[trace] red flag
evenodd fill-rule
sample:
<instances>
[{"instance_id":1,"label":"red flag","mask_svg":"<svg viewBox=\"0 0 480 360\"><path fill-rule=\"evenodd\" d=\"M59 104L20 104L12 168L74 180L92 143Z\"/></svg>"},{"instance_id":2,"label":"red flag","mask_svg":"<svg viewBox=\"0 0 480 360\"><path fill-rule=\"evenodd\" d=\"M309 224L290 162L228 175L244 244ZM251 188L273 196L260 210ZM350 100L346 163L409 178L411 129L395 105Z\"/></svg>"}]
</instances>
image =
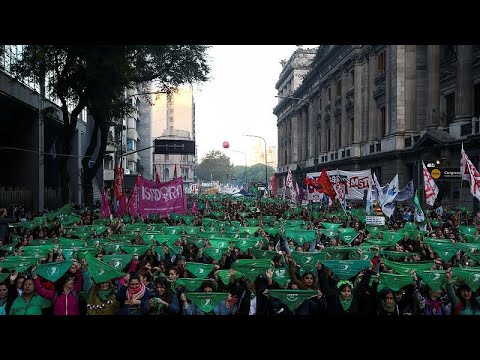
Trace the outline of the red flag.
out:
<instances>
[{"instance_id":1,"label":"red flag","mask_svg":"<svg viewBox=\"0 0 480 360\"><path fill-rule=\"evenodd\" d=\"M115 178L114 185L115 183L114 190L115 197L118 201L124 194L123 187L124 185L122 164L120 162L120 167L115 170L116 175Z\"/></svg>"},{"instance_id":2,"label":"red flag","mask_svg":"<svg viewBox=\"0 0 480 360\"><path fill-rule=\"evenodd\" d=\"M160 183L160 177L155 164L154 164L155 180L158 183Z\"/></svg>"},{"instance_id":3,"label":"red flag","mask_svg":"<svg viewBox=\"0 0 480 360\"><path fill-rule=\"evenodd\" d=\"M336 197L336 193L330 180L324 167L320 176L318 179L319 184L321 185L325 194L329 196L333 201Z\"/></svg>"}]
</instances>

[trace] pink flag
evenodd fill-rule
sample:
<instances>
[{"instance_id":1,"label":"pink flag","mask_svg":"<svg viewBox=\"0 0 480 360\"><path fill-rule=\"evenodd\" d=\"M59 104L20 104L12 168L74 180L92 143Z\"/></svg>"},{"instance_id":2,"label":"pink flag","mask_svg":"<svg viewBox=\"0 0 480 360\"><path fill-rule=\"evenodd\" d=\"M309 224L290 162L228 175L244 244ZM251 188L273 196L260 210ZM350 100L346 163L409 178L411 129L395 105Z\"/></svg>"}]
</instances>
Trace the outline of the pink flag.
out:
<instances>
[{"instance_id":1,"label":"pink flag","mask_svg":"<svg viewBox=\"0 0 480 360\"><path fill-rule=\"evenodd\" d=\"M191 212L193 213L191 214L197 214L198 212L198 206L196 201L195 201L192 206Z\"/></svg>"},{"instance_id":2,"label":"pink flag","mask_svg":"<svg viewBox=\"0 0 480 360\"><path fill-rule=\"evenodd\" d=\"M102 218L106 218L110 217L111 213L110 208L106 194L105 189L102 189L102 193L101 212L101 216Z\"/></svg>"}]
</instances>

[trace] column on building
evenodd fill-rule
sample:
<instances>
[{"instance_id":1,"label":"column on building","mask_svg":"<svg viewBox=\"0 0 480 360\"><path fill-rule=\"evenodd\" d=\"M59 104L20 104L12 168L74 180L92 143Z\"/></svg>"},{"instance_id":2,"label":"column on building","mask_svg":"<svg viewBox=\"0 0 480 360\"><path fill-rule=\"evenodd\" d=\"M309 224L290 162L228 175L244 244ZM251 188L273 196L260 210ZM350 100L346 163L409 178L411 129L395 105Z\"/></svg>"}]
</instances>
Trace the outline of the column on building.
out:
<instances>
[{"instance_id":1,"label":"column on building","mask_svg":"<svg viewBox=\"0 0 480 360\"><path fill-rule=\"evenodd\" d=\"M455 121L462 121L466 120L470 121L473 115L473 87L472 64L472 45L457 45L457 67L455 96Z\"/></svg>"},{"instance_id":2,"label":"column on building","mask_svg":"<svg viewBox=\"0 0 480 360\"><path fill-rule=\"evenodd\" d=\"M328 151L327 146L327 136L326 119L325 121L326 114L326 110L325 110L328 102L327 95L327 89L325 85L322 88L321 102L322 104L321 113L322 111L321 126L321 132L320 153L323 154L327 152Z\"/></svg>"},{"instance_id":3,"label":"column on building","mask_svg":"<svg viewBox=\"0 0 480 360\"><path fill-rule=\"evenodd\" d=\"M291 140L290 163L294 163L299 161L298 147L299 139L299 118L296 112L294 112L290 120L291 124Z\"/></svg>"},{"instance_id":4,"label":"column on building","mask_svg":"<svg viewBox=\"0 0 480 360\"><path fill-rule=\"evenodd\" d=\"M368 94L368 108L367 112L368 116L368 140L373 141L377 140L377 130L376 126L377 122L376 103L374 97L375 84L376 70L376 56L372 48L367 54L368 58L368 80L367 84Z\"/></svg>"},{"instance_id":5,"label":"column on building","mask_svg":"<svg viewBox=\"0 0 480 360\"><path fill-rule=\"evenodd\" d=\"M361 90L362 68L362 60L360 56L357 56L355 60L354 71L354 130L354 144L360 144L361 142L362 116L362 94ZM356 155L360 155L358 152Z\"/></svg>"},{"instance_id":6,"label":"column on building","mask_svg":"<svg viewBox=\"0 0 480 360\"><path fill-rule=\"evenodd\" d=\"M300 110L301 121L302 125L301 148L301 156L300 161L304 161L308 159L307 153L308 143L308 133L309 129L308 122L309 112L307 106L309 105L305 104Z\"/></svg>"},{"instance_id":7,"label":"column on building","mask_svg":"<svg viewBox=\"0 0 480 360\"><path fill-rule=\"evenodd\" d=\"M318 106L315 106L316 102L316 100L312 100L313 102L310 101L308 107L308 127L307 134L308 140L307 155L307 159L313 158L315 155L315 149L316 119L316 109L318 109Z\"/></svg>"},{"instance_id":8,"label":"column on building","mask_svg":"<svg viewBox=\"0 0 480 360\"><path fill-rule=\"evenodd\" d=\"M283 153L284 155L283 146L283 139L284 129L283 131L284 126L284 122L279 123L281 124L277 124L277 136L278 152L277 159L278 167L283 166Z\"/></svg>"},{"instance_id":9,"label":"column on building","mask_svg":"<svg viewBox=\"0 0 480 360\"><path fill-rule=\"evenodd\" d=\"M427 114L427 127L438 127L440 123L440 45L428 45L427 48Z\"/></svg>"},{"instance_id":10,"label":"column on building","mask_svg":"<svg viewBox=\"0 0 480 360\"><path fill-rule=\"evenodd\" d=\"M332 76L330 80L331 93L330 114L330 147L329 151L333 151L337 150L336 131L336 126L335 113L334 115L335 109L335 103L337 87L335 76Z\"/></svg>"},{"instance_id":11,"label":"column on building","mask_svg":"<svg viewBox=\"0 0 480 360\"><path fill-rule=\"evenodd\" d=\"M341 130L342 128L341 137L341 146L347 146L349 141L348 135L349 133L349 122L347 117L346 104L346 96L348 85L348 73L346 69L343 69L341 76Z\"/></svg>"},{"instance_id":12,"label":"column on building","mask_svg":"<svg viewBox=\"0 0 480 360\"><path fill-rule=\"evenodd\" d=\"M321 117L320 100L321 102L321 100L319 96L315 96L313 102L314 111L312 111L312 128L311 130L313 134L313 150L312 157L313 155L316 159L317 158L320 152L320 142L321 140L319 130L319 113Z\"/></svg>"},{"instance_id":13,"label":"column on building","mask_svg":"<svg viewBox=\"0 0 480 360\"><path fill-rule=\"evenodd\" d=\"M417 80L416 63L416 45L405 45L405 70L406 74L405 83L405 130L415 130L416 119L417 101Z\"/></svg>"}]
</instances>

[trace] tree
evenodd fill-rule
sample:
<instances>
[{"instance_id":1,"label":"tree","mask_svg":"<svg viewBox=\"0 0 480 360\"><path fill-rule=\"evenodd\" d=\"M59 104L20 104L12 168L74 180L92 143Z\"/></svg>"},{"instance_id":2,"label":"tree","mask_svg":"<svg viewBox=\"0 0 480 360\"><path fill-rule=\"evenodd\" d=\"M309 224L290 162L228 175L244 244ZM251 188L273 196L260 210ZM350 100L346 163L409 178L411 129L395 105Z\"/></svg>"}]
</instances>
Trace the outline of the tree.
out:
<instances>
[{"instance_id":1,"label":"tree","mask_svg":"<svg viewBox=\"0 0 480 360\"><path fill-rule=\"evenodd\" d=\"M201 161L201 163L197 166L196 170L197 176L200 180L205 181L209 181L213 180L216 181L227 182L229 177L232 173L233 169L233 165L229 157L222 152L217 150L213 150L208 153L205 156Z\"/></svg>"},{"instance_id":2,"label":"tree","mask_svg":"<svg viewBox=\"0 0 480 360\"><path fill-rule=\"evenodd\" d=\"M78 116L85 106L95 121L90 143L82 160L85 201L87 205L93 202L92 180L103 162L109 128L118 119L130 113L133 109L123 98L124 91L152 81L159 89L170 91L183 84L207 80L210 69L206 60L207 45L166 45L154 46L146 45L130 46L73 46L29 45L24 48L22 59L12 66L12 71L18 79L30 78L41 79L41 83L49 82L49 95L58 98L61 102L64 143L59 165L61 178L62 202L68 202L70 197L68 185L70 178L67 167ZM97 156L91 168L89 163L98 146ZM100 130L100 144L96 143Z\"/></svg>"}]
</instances>

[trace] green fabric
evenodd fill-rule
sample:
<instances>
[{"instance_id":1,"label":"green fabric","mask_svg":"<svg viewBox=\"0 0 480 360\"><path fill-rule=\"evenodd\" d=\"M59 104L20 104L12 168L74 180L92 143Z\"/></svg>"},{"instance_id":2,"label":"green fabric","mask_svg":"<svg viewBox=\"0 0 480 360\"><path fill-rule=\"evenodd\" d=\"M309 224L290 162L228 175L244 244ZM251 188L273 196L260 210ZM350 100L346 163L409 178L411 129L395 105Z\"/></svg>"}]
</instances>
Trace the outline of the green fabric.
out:
<instances>
[{"instance_id":1,"label":"green fabric","mask_svg":"<svg viewBox=\"0 0 480 360\"><path fill-rule=\"evenodd\" d=\"M385 259L383 259L384 264L389 268L400 274L408 274L408 276L413 269L416 273L420 273L421 271L430 270L435 263L432 261L427 261L405 262L395 262Z\"/></svg>"},{"instance_id":2,"label":"green fabric","mask_svg":"<svg viewBox=\"0 0 480 360\"><path fill-rule=\"evenodd\" d=\"M340 296L340 302L343 310L346 311L350 308L353 298L353 296L348 297L350 298L344 299L344 298Z\"/></svg>"},{"instance_id":3,"label":"green fabric","mask_svg":"<svg viewBox=\"0 0 480 360\"><path fill-rule=\"evenodd\" d=\"M102 257L102 261L111 266L117 270L121 271L127 266L129 262L131 262L133 258L133 254L126 254L122 255L103 255Z\"/></svg>"},{"instance_id":4,"label":"green fabric","mask_svg":"<svg viewBox=\"0 0 480 360\"><path fill-rule=\"evenodd\" d=\"M352 229L354 231L342 232L338 233L338 235L339 239L349 244L360 234L360 232Z\"/></svg>"},{"instance_id":5,"label":"green fabric","mask_svg":"<svg viewBox=\"0 0 480 360\"><path fill-rule=\"evenodd\" d=\"M216 238L212 239L209 239L209 242L212 247L222 249L227 249L229 246L229 244L232 240L232 238Z\"/></svg>"},{"instance_id":6,"label":"green fabric","mask_svg":"<svg viewBox=\"0 0 480 360\"><path fill-rule=\"evenodd\" d=\"M356 275L361 271L371 266L371 262L366 260L324 260L320 261L323 265L327 267L336 275L341 279L344 280L348 279Z\"/></svg>"},{"instance_id":7,"label":"green fabric","mask_svg":"<svg viewBox=\"0 0 480 360\"><path fill-rule=\"evenodd\" d=\"M193 275L198 278L204 279L207 278L210 273L214 268L214 264L207 264L191 262L186 262L185 267L189 272Z\"/></svg>"},{"instance_id":8,"label":"green fabric","mask_svg":"<svg viewBox=\"0 0 480 360\"><path fill-rule=\"evenodd\" d=\"M14 273L6 273L0 272L0 283L1 283L5 280L11 275Z\"/></svg>"},{"instance_id":9,"label":"green fabric","mask_svg":"<svg viewBox=\"0 0 480 360\"><path fill-rule=\"evenodd\" d=\"M251 282L255 281L258 275L263 275L266 273L267 269L271 268L271 261L267 259L241 259L232 264L232 268L241 272Z\"/></svg>"},{"instance_id":10,"label":"green fabric","mask_svg":"<svg viewBox=\"0 0 480 360\"><path fill-rule=\"evenodd\" d=\"M437 291L441 289L439 288L445 287L447 281L446 270L426 270L428 271L423 271L417 274L417 275L421 277L424 282L434 291Z\"/></svg>"},{"instance_id":11,"label":"green fabric","mask_svg":"<svg viewBox=\"0 0 480 360\"><path fill-rule=\"evenodd\" d=\"M239 233L246 233L250 235L252 235L256 233L259 229L259 227L258 226L254 226L252 227L239 227L238 230Z\"/></svg>"},{"instance_id":12,"label":"green fabric","mask_svg":"<svg viewBox=\"0 0 480 360\"><path fill-rule=\"evenodd\" d=\"M228 269L221 269L223 270L219 270L217 274L224 285L228 285L230 280L231 275L230 274L230 270ZM244 276L240 271L236 271L235 276L236 279L239 279Z\"/></svg>"},{"instance_id":13,"label":"green fabric","mask_svg":"<svg viewBox=\"0 0 480 360\"><path fill-rule=\"evenodd\" d=\"M279 286L283 287L288 284L289 280L290 282L290 277L289 273L288 268L284 267L280 268L274 268L272 277L273 281L277 282Z\"/></svg>"},{"instance_id":14,"label":"green fabric","mask_svg":"<svg viewBox=\"0 0 480 360\"><path fill-rule=\"evenodd\" d=\"M326 259L326 252L306 252L292 251L291 256L303 270L308 271L312 271L315 269L315 265L319 262Z\"/></svg>"},{"instance_id":15,"label":"green fabric","mask_svg":"<svg viewBox=\"0 0 480 360\"><path fill-rule=\"evenodd\" d=\"M203 253L213 259L217 261L219 261L223 255L226 251L225 247L224 249L223 249L211 247L206 247L203 249Z\"/></svg>"},{"instance_id":16,"label":"green fabric","mask_svg":"<svg viewBox=\"0 0 480 360\"><path fill-rule=\"evenodd\" d=\"M342 225L341 223L335 223L325 222L321 222L322 226L326 229L334 230L338 230Z\"/></svg>"},{"instance_id":17,"label":"green fabric","mask_svg":"<svg viewBox=\"0 0 480 360\"><path fill-rule=\"evenodd\" d=\"M404 225L404 229L410 230L414 230L418 229L416 224L413 222L406 222Z\"/></svg>"},{"instance_id":18,"label":"green fabric","mask_svg":"<svg viewBox=\"0 0 480 360\"><path fill-rule=\"evenodd\" d=\"M51 249L52 251L54 247L53 243L48 245L30 246L26 246L22 247L23 254L22 252L22 256L33 257L38 258L44 256L46 257L50 251Z\"/></svg>"},{"instance_id":19,"label":"green fabric","mask_svg":"<svg viewBox=\"0 0 480 360\"><path fill-rule=\"evenodd\" d=\"M457 226L461 234L466 235L464 234L475 235L477 228L473 226L457 225L459 226Z\"/></svg>"},{"instance_id":20,"label":"green fabric","mask_svg":"<svg viewBox=\"0 0 480 360\"><path fill-rule=\"evenodd\" d=\"M460 269L462 268L453 267L452 270L453 275L457 276L467 284L473 292L477 291L477 290L480 286L480 269L476 268L466 268Z\"/></svg>"},{"instance_id":21,"label":"green fabric","mask_svg":"<svg viewBox=\"0 0 480 360\"><path fill-rule=\"evenodd\" d=\"M109 265L102 261L89 254L85 255L85 259L88 264L88 267L91 278L93 279L95 283L105 282L114 279L121 278L126 274Z\"/></svg>"},{"instance_id":22,"label":"green fabric","mask_svg":"<svg viewBox=\"0 0 480 360\"><path fill-rule=\"evenodd\" d=\"M305 242L309 242L314 240L318 237L317 236L316 230L294 230L286 229L285 232L285 236L292 239L293 240L299 245L303 245Z\"/></svg>"},{"instance_id":23,"label":"green fabric","mask_svg":"<svg viewBox=\"0 0 480 360\"><path fill-rule=\"evenodd\" d=\"M398 242L402 240L404 240L403 239L405 235L403 232L404 231L382 231L383 236L383 240L384 239L388 241L394 245Z\"/></svg>"},{"instance_id":24,"label":"green fabric","mask_svg":"<svg viewBox=\"0 0 480 360\"><path fill-rule=\"evenodd\" d=\"M196 216L180 215L180 218L183 219L186 225L190 225L196 218Z\"/></svg>"},{"instance_id":25,"label":"green fabric","mask_svg":"<svg viewBox=\"0 0 480 360\"><path fill-rule=\"evenodd\" d=\"M366 225L366 227L365 227L368 232L369 233L373 235L377 235L379 232L384 230L386 228L383 226L378 226Z\"/></svg>"},{"instance_id":26,"label":"green fabric","mask_svg":"<svg viewBox=\"0 0 480 360\"><path fill-rule=\"evenodd\" d=\"M210 293L204 292L188 292L184 295L204 312L207 313L213 310L221 301L226 299L227 295L226 293L218 292L208 292Z\"/></svg>"},{"instance_id":27,"label":"green fabric","mask_svg":"<svg viewBox=\"0 0 480 360\"><path fill-rule=\"evenodd\" d=\"M238 212L239 216L242 216L240 217L244 218L249 215L249 212ZM257 220L259 219L254 219ZM246 218L245 220L247 220Z\"/></svg>"},{"instance_id":28,"label":"green fabric","mask_svg":"<svg viewBox=\"0 0 480 360\"><path fill-rule=\"evenodd\" d=\"M281 233L281 229L277 227L265 227L264 225L263 230L269 235L274 236L278 234L279 233Z\"/></svg>"},{"instance_id":29,"label":"green fabric","mask_svg":"<svg viewBox=\"0 0 480 360\"><path fill-rule=\"evenodd\" d=\"M184 226L184 230L185 234L190 235L196 234L201 231L200 227L194 226Z\"/></svg>"},{"instance_id":30,"label":"green fabric","mask_svg":"<svg viewBox=\"0 0 480 360\"><path fill-rule=\"evenodd\" d=\"M121 244L120 248L128 254L136 254L140 256L144 254L150 247L149 246L139 245L127 245Z\"/></svg>"},{"instance_id":31,"label":"green fabric","mask_svg":"<svg viewBox=\"0 0 480 360\"><path fill-rule=\"evenodd\" d=\"M381 254L388 257L396 260L398 259L402 259L409 256L413 255L413 253L409 252L391 251L383 250L382 248L381 253Z\"/></svg>"},{"instance_id":32,"label":"green fabric","mask_svg":"<svg viewBox=\"0 0 480 360\"><path fill-rule=\"evenodd\" d=\"M48 245L53 245L54 243L54 239L35 239L29 242L29 246L33 246Z\"/></svg>"},{"instance_id":33,"label":"green fabric","mask_svg":"<svg viewBox=\"0 0 480 360\"><path fill-rule=\"evenodd\" d=\"M61 246L75 247L79 247L84 246L85 242L84 240L73 239L61 237L59 237L59 244L63 245Z\"/></svg>"},{"instance_id":34,"label":"green fabric","mask_svg":"<svg viewBox=\"0 0 480 360\"><path fill-rule=\"evenodd\" d=\"M180 218L180 214L172 213L171 214L170 212L169 217L175 221L178 221Z\"/></svg>"},{"instance_id":35,"label":"green fabric","mask_svg":"<svg viewBox=\"0 0 480 360\"><path fill-rule=\"evenodd\" d=\"M431 246L431 247L437 255L439 255L441 259L445 261L449 261L452 257L456 255L456 253L459 249L456 245L450 242L449 244L445 244L437 243L429 245Z\"/></svg>"},{"instance_id":36,"label":"green fabric","mask_svg":"<svg viewBox=\"0 0 480 360\"><path fill-rule=\"evenodd\" d=\"M273 225L275 222L275 216L261 216L261 220L262 219L264 223L271 225Z\"/></svg>"},{"instance_id":37,"label":"green fabric","mask_svg":"<svg viewBox=\"0 0 480 360\"><path fill-rule=\"evenodd\" d=\"M294 219L292 220L286 220L285 223L285 227L296 226L301 226L305 225L305 220Z\"/></svg>"},{"instance_id":38,"label":"green fabric","mask_svg":"<svg viewBox=\"0 0 480 360\"><path fill-rule=\"evenodd\" d=\"M178 278L175 282L175 288L178 286L182 286L186 288L186 289L190 291L194 291L200 288L200 287L205 280L201 278Z\"/></svg>"},{"instance_id":39,"label":"green fabric","mask_svg":"<svg viewBox=\"0 0 480 360\"><path fill-rule=\"evenodd\" d=\"M120 242L126 242L131 240L135 237L131 235L115 234L113 234L109 236L113 241Z\"/></svg>"},{"instance_id":40,"label":"green fabric","mask_svg":"<svg viewBox=\"0 0 480 360\"><path fill-rule=\"evenodd\" d=\"M438 227L440 226L442 222L437 220L430 220L430 224L434 227Z\"/></svg>"},{"instance_id":41,"label":"green fabric","mask_svg":"<svg viewBox=\"0 0 480 360\"><path fill-rule=\"evenodd\" d=\"M103 245L103 248L107 254L114 253L120 253L121 249L121 245L122 246L124 245L120 243L109 243Z\"/></svg>"},{"instance_id":42,"label":"green fabric","mask_svg":"<svg viewBox=\"0 0 480 360\"><path fill-rule=\"evenodd\" d=\"M307 299L317 295L317 292L313 290L269 290L270 296L278 299L284 303L292 312L299 306Z\"/></svg>"},{"instance_id":43,"label":"green fabric","mask_svg":"<svg viewBox=\"0 0 480 360\"><path fill-rule=\"evenodd\" d=\"M259 219L251 218L245 218L245 220L248 226L258 226L259 224Z\"/></svg>"},{"instance_id":44,"label":"green fabric","mask_svg":"<svg viewBox=\"0 0 480 360\"><path fill-rule=\"evenodd\" d=\"M171 255L181 255L183 251L183 246L167 246L168 249Z\"/></svg>"},{"instance_id":45,"label":"green fabric","mask_svg":"<svg viewBox=\"0 0 480 360\"><path fill-rule=\"evenodd\" d=\"M252 249L252 253L256 259L268 259L270 260L278 254L276 251L268 250L266 250Z\"/></svg>"},{"instance_id":46,"label":"green fabric","mask_svg":"<svg viewBox=\"0 0 480 360\"><path fill-rule=\"evenodd\" d=\"M238 239L232 240L233 246L236 247L237 247L243 252L247 251L248 249L253 247L257 244L258 240L257 238L252 238L254 239Z\"/></svg>"},{"instance_id":47,"label":"green fabric","mask_svg":"<svg viewBox=\"0 0 480 360\"><path fill-rule=\"evenodd\" d=\"M179 235L181 234L183 230L182 226L165 226L163 230L166 235Z\"/></svg>"},{"instance_id":48,"label":"green fabric","mask_svg":"<svg viewBox=\"0 0 480 360\"><path fill-rule=\"evenodd\" d=\"M167 244L167 246L172 246L177 240L181 238L182 237L178 234L172 234L168 235L162 234L149 234L147 235L142 235L143 240L144 239L149 238L155 241L159 244L161 245L163 244Z\"/></svg>"},{"instance_id":49,"label":"green fabric","mask_svg":"<svg viewBox=\"0 0 480 360\"><path fill-rule=\"evenodd\" d=\"M408 285L413 284L414 280L412 276L408 275L401 275L389 273L385 273L383 272L379 274L380 283L381 282L384 286L396 291L400 290L403 287Z\"/></svg>"},{"instance_id":50,"label":"green fabric","mask_svg":"<svg viewBox=\"0 0 480 360\"><path fill-rule=\"evenodd\" d=\"M331 239L335 237L338 233L337 230L324 229L320 229L320 232L326 236Z\"/></svg>"},{"instance_id":51,"label":"green fabric","mask_svg":"<svg viewBox=\"0 0 480 360\"><path fill-rule=\"evenodd\" d=\"M36 273L46 279L53 282L57 281L57 280L67 272L73 263L71 260L66 260L61 262L54 262L45 264L41 264L37 265Z\"/></svg>"},{"instance_id":52,"label":"green fabric","mask_svg":"<svg viewBox=\"0 0 480 360\"><path fill-rule=\"evenodd\" d=\"M213 226L213 224L217 222L217 220L209 218L204 218L206 217L202 218L202 225L206 227Z\"/></svg>"},{"instance_id":53,"label":"green fabric","mask_svg":"<svg viewBox=\"0 0 480 360\"><path fill-rule=\"evenodd\" d=\"M188 242L193 244L199 248L202 248L206 246L205 240L204 240L201 238L194 238L188 237L186 238L187 242Z\"/></svg>"}]
</instances>

